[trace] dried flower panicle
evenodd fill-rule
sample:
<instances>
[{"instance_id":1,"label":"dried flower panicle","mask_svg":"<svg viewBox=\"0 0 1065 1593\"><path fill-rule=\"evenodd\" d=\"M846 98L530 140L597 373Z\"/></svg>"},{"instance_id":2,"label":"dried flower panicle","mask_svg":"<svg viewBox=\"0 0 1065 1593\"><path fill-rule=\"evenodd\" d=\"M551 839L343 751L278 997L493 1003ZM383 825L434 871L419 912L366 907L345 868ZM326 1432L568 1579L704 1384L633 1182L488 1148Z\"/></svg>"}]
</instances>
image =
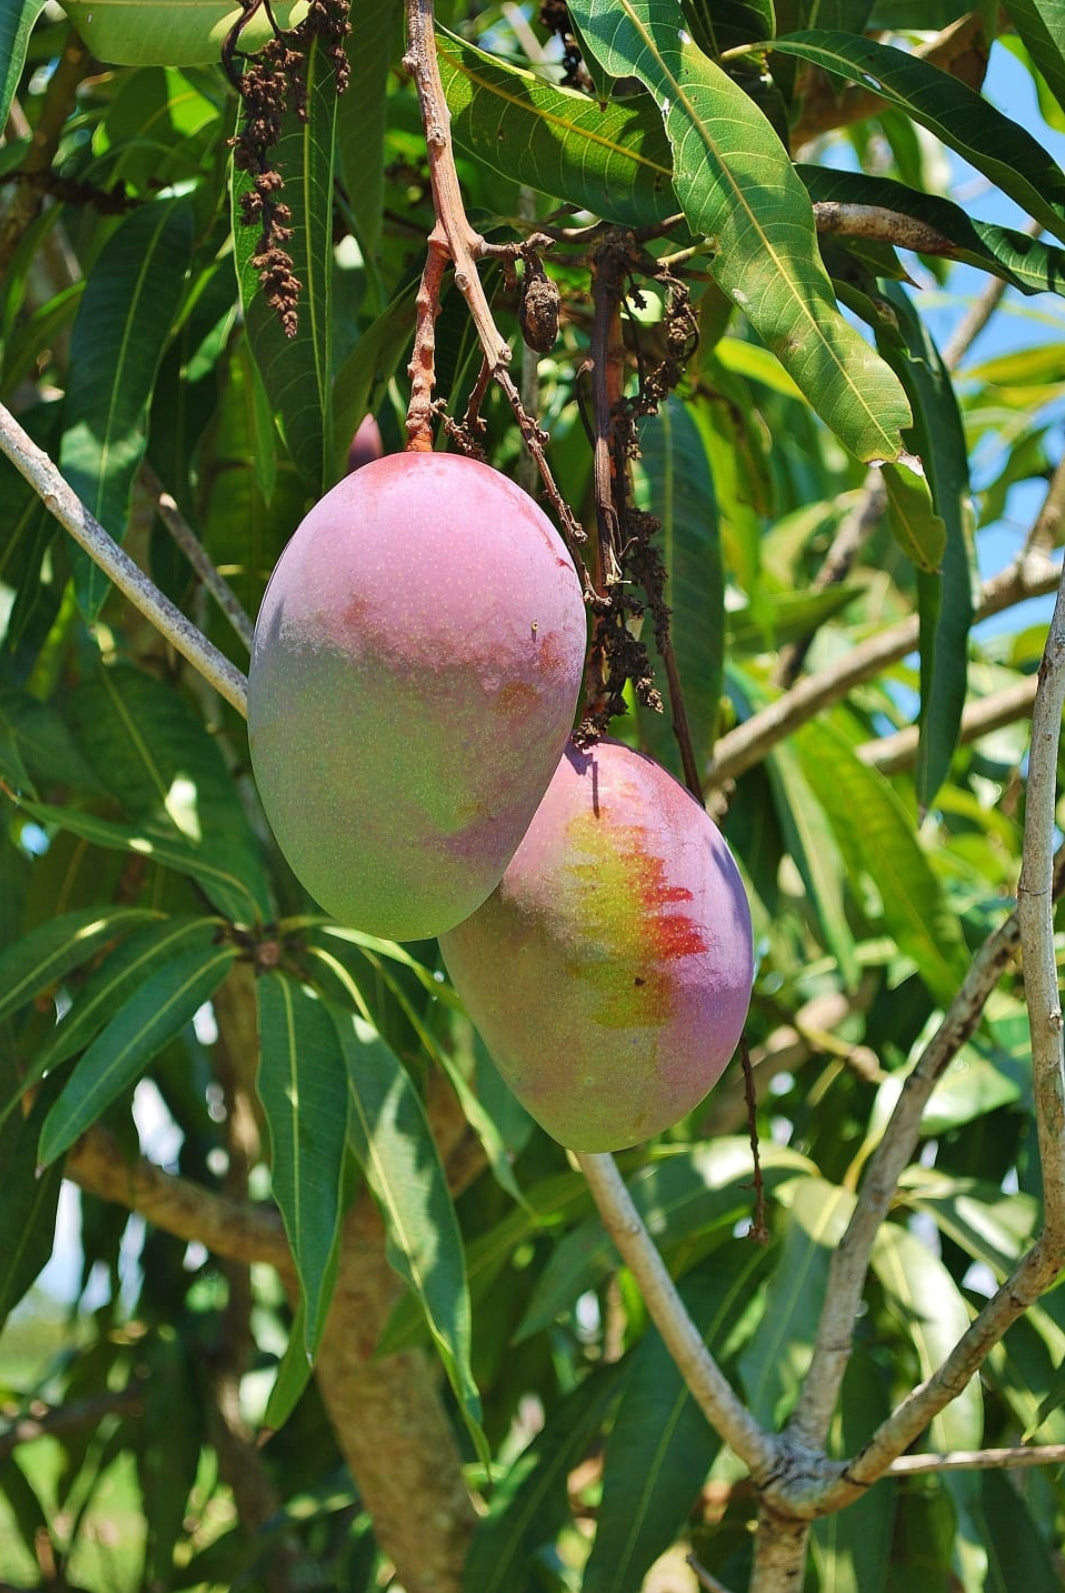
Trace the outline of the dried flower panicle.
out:
<instances>
[{"instance_id":1,"label":"dried flower panicle","mask_svg":"<svg viewBox=\"0 0 1065 1593\"><path fill-rule=\"evenodd\" d=\"M346 88L350 72L343 41L351 30L349 0L311 0L305 19L293 30L279 30L267 0L242 0L242 14L225 41L222 61L242 101L241 127L232 141L236 168L253 174L253 187L241 196L241 217L245 225L261 227L252 266L257 270L267 303L276 311L285 335L291 339L298 330L298 301L303 286L295 272L293 259L286 247L293 235L291 209L278 197L285 182L270 157L280 138L285 114L290 108L302 122L307 118L307 54L314 38L320 40L332 65L337 94ZM244 67L237 66L241 33L258 10L265 9L274 34L253 57L244 57Z\"/></svg>"}]
</instances>

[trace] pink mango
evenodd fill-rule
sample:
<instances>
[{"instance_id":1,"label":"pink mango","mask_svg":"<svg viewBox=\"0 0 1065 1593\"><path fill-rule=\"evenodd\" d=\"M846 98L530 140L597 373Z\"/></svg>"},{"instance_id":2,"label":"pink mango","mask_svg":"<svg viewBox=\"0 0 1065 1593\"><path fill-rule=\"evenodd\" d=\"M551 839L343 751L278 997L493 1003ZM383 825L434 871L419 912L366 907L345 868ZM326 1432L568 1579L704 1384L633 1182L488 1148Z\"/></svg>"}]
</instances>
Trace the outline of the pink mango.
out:
<instances>
[{"instance_id":1,"label":"pink mango","mask_svg":"<svg viewBox=\"0 0 1065 1593\"><path fill-rule=\"evenodd\" d=\"M752 929L745 891L728 847L705 810L659 764L606 738L583 752L570 742L532 823L496 890L476 913L440 939L449 974L497 1065L529 1112L561 1143L581 1151L618 1150L648 1138L686 1115L716 1082L736 1048L746 1019L753 977Z\"/></svg>"},{"instance_id":2,"label":"pink mango","mask_svg":"<svg viewBox=\"0 0 1065 1593\"><path fill-rule=\"evenodd\" d=\"M311 895L339 921L385 938L412 939L438 935L471 914L497 885L552 776L572 724L583 667L587 623L579 582L562 540L536 502L501 474L467 457L407 452L368 463L339 482L308 514L281 555L258 616L248 687L251 759L265 810L284 856Z\"/></svg>"},{"instance_id":3,"label":"pink mango","mask_svg":"<svg viewBox=\"0 0 1065 1593\"><path fill-rule=\"evenodd\" d=\"M383 442L378 424L374 416L366 415L355 432L348 449L347 460L348 471L352 472L382 457L384 450Z\"/></svg>"}]
</instances>

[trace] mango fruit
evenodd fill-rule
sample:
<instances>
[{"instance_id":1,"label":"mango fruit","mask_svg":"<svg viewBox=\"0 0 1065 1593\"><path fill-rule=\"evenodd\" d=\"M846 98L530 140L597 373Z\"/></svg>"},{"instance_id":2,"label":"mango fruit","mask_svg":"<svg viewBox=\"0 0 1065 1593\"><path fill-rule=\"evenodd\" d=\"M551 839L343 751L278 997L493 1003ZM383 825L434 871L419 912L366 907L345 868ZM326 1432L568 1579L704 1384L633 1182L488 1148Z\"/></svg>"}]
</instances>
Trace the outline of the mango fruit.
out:
<instances>
[{"instance_id":1,"label":"mango fruit","mask_svg":"<svg viewBox=\"0 0 1065 1593\"><path fill-rule=\"evenodd\" d=\"M403 453L369 462L334 486L308 513L281 554L258 615L249 679L249 727L252 764L266 815L294 873L325 910L353 928L400 940L437 936L473 912L497 885L552 777L572 724L583 667L587 623L578 577L559 535L535 501L501 474L467 457L433 453Z\"/></svg>"},{"instance_id":2,"label":"mango fruit","mask_svg":"<svg viewBox=\"0 0 1065 1593\"><path fill-rule=\"evenodd\" d=\"M383 456L384 448L381 433L375 417L368 414L363 419L353 435L347 454L347 469L350 473Z\"/></svg>"},{"instance_id":3,"label":"mango fruit","mask_svg":"<svg viewBox=\"0 0 1065 1593\"><path fill-rule=\"evenodd\" d=\"M740 1040L754 976L751 920L744 887L727 845L705 810L659 764L608 738L583 751L570 742L531 824L496 890L476 913L440 938L447 971L498 1067L529 1112L562 1144L581 1151L620 1150L663 1130L694 1108L720 1076Z\"/></svg>"}]
</instances>

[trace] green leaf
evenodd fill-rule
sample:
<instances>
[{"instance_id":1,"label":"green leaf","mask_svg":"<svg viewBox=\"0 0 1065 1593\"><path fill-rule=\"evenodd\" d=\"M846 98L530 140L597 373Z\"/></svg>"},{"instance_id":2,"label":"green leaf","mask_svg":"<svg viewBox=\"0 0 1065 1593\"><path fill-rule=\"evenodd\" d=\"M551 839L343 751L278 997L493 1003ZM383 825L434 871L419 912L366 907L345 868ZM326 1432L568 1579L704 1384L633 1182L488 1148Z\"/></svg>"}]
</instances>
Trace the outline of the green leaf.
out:
<instances>
[{"instance_id":1,"label":"green leaf","mask_svg":"<svg viewBox=\"0 0 1065 1593\"><path fill-rule=\"evenodd\" d=\"M141 983L80 1058L43 1125L39 1150L39 1162L47 1165L60 1156L140 1074L148 1063L190 1022L198 1009L208 1001L238 954L236 946L215 944L216 927L206 922L202 932L202 944L172 958Z\"/></svg>"},{"instance_id":2,"label":"green leaf","mask_svg":"<svg viewBox=\"0 0 1065 1593\"><path fill-rule=\"evenodd\" d=\"M928 480L916 458L904 463L890 463L884 466L883 474L887 495L889 523L899 545L920 571L935 572L939 570L946 543L946 531L943 520L935 511Z\"/></svg>"},{"instance_id":3,"label":"green leaf","mask_svg":"<svg viewBox=\"0 0 1065 1593\"><path fill-rule=\"evenodd\" d=\"M38 1177L37 1162L37 1140L54 1091L40 1090L27 1116L15 1112L0 1128L0 1166L4 1167L0 1205L0 1331L12 1308L20 1301L52 1254L62 1167L51 1167Z\"/></svg>"},{"instance_id":4,"label":"green leaf","mask_svg":"<svg viewBox=\"0 0 1065 1593\"><path fill-rule=\"evenodd\" d=\"M970 218L960 206L938 195L926 194L891 179L802 164L796 168L813 201L833 201L877 206L922 220L939 231L955 246L951 258L987 270L1027 294L1049 291L1065 294L1065 251L1018 231Z\"/></svg>"},{"instance_id":5,"label":"green leaf","mask_svg":"<svg viewBox=\"0 0 1065 1593\"><path fill-rule=\"evenodd\" d=\"M145 673L128 666L116 665L99 669L68 695L65 714L99 779L134 819L146 822L152 831L179 841L238 881L244 897L254 902L256 918L268 921L273 911L257 842L245 815L239 795L217 742L182 696ZM214 903L227 912L222 900Z\"/></svg>"},{"instance_id":6,"label":"green leaf","mask_svg":"<svg viewBox=\"0 0 1065 1593\"><path fill-rule=\"evenodd\" d=\"M306 1309L301 1298L292 1324L287 1346L279 1364L263 1418L262 1429L267 1435L283 1427L296 1408L311 1379L313 1364L306 1346Z\"/></svg>"},{"instance_id":7,"label":"green leaf","mask_svg":"<svg viewBox=\"0 0 1065 1593\"><path fill-rule=\"evenodd\" d=\"M157 372L180 302L192 250L194 217L191 200L147 203L128 214L108 239L91 269L73 328L59 465L69 484L103 527L119 542L123 539L128 521L133 481L146 447L148 410ZM81 549L71 551L79 603L86 620L93 621L108 590L108 579Z\"/></svg>"},{"instance_id":8,"label":"green leaf","mask_svg":"<svg viewBox=\"0 0 1065 1593\"><path fill-rule=\"evenodd\" d=\"M882 1593L891 1557L891 1543L897 1483L887 1476L848 1508L813 1522L811 1549L818 1576L818 1593ZM883 1374L870 1355L858 1353L849 1360L830 1437L830 1454L846 1456L855 1454L891 1411Z\"/></svg>"},{"instance_id":9,"label":"green leaf","mask_svg":"<svg viewBox=\"0 0 1065 1593\"><path fill-rule=\"evenodd\" d=\"M261 1053L256 1088L267 1120L271 1147L271 1181L298 1273L303 1311L303 1332L300 1344L305 1360L312 1358L319 1345L335 1281L342 1213L342 1187L347 1126L347 1091L341 1047L327 1006L304 986L275 971L259 978L257 987Z\"/></svg>"},{"instance_id":10,"label":"green leaf","mask_svg":"<svg viewBox=\"0 0 1065 1593\"><path fill-rule=\"evenodd\" d=\"M891 326L885 316L878 328L878 346L893 365L906 388L914 415L913 443L927 470L935 507L944 528L945 542L941 574L919 574L921 685L918 757L916 775L918 803L923 812L931 805L948 772L958 740L967 690L969 634L972 622L975 572L967 525L967 507L970 492L966 440L950 376L937 349L906 293L893 283L882 289L897 318Z\"/></svg>"},{"instance_id":11,"label":"green leaf","mask_svg":"<svg viewBox=\"0 0 1065 1593\"><path fill-rule=\"evenodd\" d=\"M774 51L797 56L829 73L868 85L942 140L1057 236L1065 238L1065 175L1038 142L1020 126L956 78L913 55L866 38L840 32L796 32L773 41Z\"/></svg>"},{"instance_id":12,"label":"green leaf","mask_svg":"<svg viewBox=\"0 0 1065 1593\"><path fill-rule=\"evenodd\" d=\"M223 926L221 919L188 916L171 918L131 934L89 976L83 987L74 993L71 1007L33 1057L30 1077L36 1078L54 1069L88 1044L158 966L184 954L196 942L209 944Z\"/></svg>"},{"instance_id":13,"label":"green leaf","mask_svg":"<svg viewBox=\"0 0 1065 1593\"><path fill-rule=\"evenodd\" d=\"M912 957L926 986L939 1003L948 1007L969 966L960 925L947 903L940 882L914 832L912 819L888 780L859 761L851 745L830 720L820 720L803 726L792 739L806 777L831 819L833 830L855 877L865 870L878 887L885 925L903 952Z\"/></svg>"},{"instance_id":14,"label":"green leaf","mask_svg":"<svg viewBox=\"0 0 1065 1593\"><path fill-rule=\"evenodd\" d=\"M525 1593L535 1568L537 1550L553 1540L569 1513L566 1485L569 1474L582 1457L604 1418L629 1367L625 1362L596 1369L575 1389L554 1406L544 1426L510 1468L495 1490L489 1514L479 1522L464 1565L463 1593Z\"/></svg>"},{"instance_id":15,"label":"green leaf","mask_svg":"<svg viewBox=\"0 0 1065 1593\"><path fill-rule=\"evenodd\" d=\"M240 17L241 7L228 0L100 0L63 0L64 8L95 55L105 62L134 65L185 65L218 62L226 34ZM251 51L260 48L272 34L270 20L263 7L241 34L242 48ZM278 0L271 8L280 28L295 27L307 12L306 0Z\"/></svg>"},{"instance_id":16,"label":"green leaf","mask_svg":"<svg viewBox=\"0 0 1065 1593\"><path fill-rule=\"evenodd\" d=\"M0 771L14 788L35 796L34 783L73 784L91 788L99 784L55 706L42 702L30 693L11 687L0 687Z\"/></svg>"},{"instance_id":17,"label":"green leaf","mask_svg":"<svg viewBox=\"0 0 1065 1593\"><path fill-rule=\"evenodd\" d=\"M721 1442L694 1401L657 1330L651 1328L637 1349L605 1448L602 1497L593 1547L582 1578L582 1593L638 1593L650 1565L679 1536ZM681 1297L704 1342L715 1353L745 1309L768 1258L765 1251L749 1245L716 1256L706 1267L688 1276L680 1286Z\"/></svg>"},{"instance_id":18,"label":"green leaf","mask_svg":"<svg viewBox=\"0 0 1065 1593\"><path fill-rule=\"evenodd\" d=\"M384 179L388 78L393 55L401 35L403 0L360 0L358 25L349 36L346 45L350 74L347 88L337 101L337 152L363 258L374 263L381 244Z\"/></svg>"},{"instance_id":19,"label":"green leaf","mask_svg":"<svg viewBox=\"0 0 1065 1593\"><path fill-rule=\"evenodd\" d=\"M1011 1484L1008 1472L988 1470L981 1473L981 1519L987 1530L985 1540L989 1551L986 1593L1015 1593L1020 1588L1026 1593L1059 1593L1062 1585L1060 1570L1055 1567L1047 1538L1046 1525L1038 1520L1020 1490Z\"/></svg>"},{"instance_id":20,"label":"green leaf","mask_svg":"<svg viewBox=\"0 0 1065 1593\"><path fill-rule=\"evenodd\" d=\"M950 1176L913 1166L905 1171L900 1181L900 1192L908 1203L932 1216L941 1230L970 1256L988 1266L1000 1281L1007 1276L1032 1240L1038 1217L1038 1206L1033 1197L1019 1192L1007 1195L994 1185L974 1178Z\"/></svg>"},{"instance_id":21,"label":"green leaf","mask_svg":"<svg viewBox=\"0 0 1065 1593\"><path fill-rule=\"evenodd\" d=\"M419 281L414 280L401 287L390 303L361 335L355 346L338 371L333 393L334 421L333 445L336 468L340 469L356 429L366 414L376 412L378 399L393 376L413 336L415 302Z\"/></svg>"},{"instance_id":22,"label":"green leaf","mask_svg":"<svg viewBox=\"0 0 1065 1593\"><path fill-rule=\"evenodd\" d=\"M456 144L504 176L625 225L650 225L676 212L672 180L673 157L654 106L599 102L582 93L557 86L529 72L508 65L446 33L438 34L438 56Z\"/></svg>"},{"instance_id":23,"label":"green leaf","mask_svg":"<svg viewBox=\"0 0 1065 1593\"><path fill-rule=\"evenodd\" d=\"M811 1361L832 1254L842 1236L854 1206L854 1195L817 1177L797 1183L784 1232L783 1252L765 1290L765 1309L760 1326L739 1359L751 1411L757 1419L776 1428L791 1407Z\"/></svg>"},{"instance_id":24,"label":"green leaf","mask_svg":"<svg viewBox=\"0 0 1065 1593\"><path fill-rule=\"evenodd\" d=\"M58 983L67 972L85 962L110 940L118 938L163 915L147 909L95 906L62 915L38 927L0 953L0 1019L7 1017L47 988Z\"/></svg>"},{"instance_id":25,"label":"green leaf","mask_svg":"<svg viewBox=\"0 0 1065 1593\"><path fill-rule=\"evenodd\" d=\"M398 1058L366 1020L336 1009L332 1012L347 1068L350 1143L385 1219L389 1263L421 1302L429 1328L473 1437L487 1462L479 1396L470 1366L470 1302L461 1234L436 1145L423 1106Z\"/></svg>"},{"instance_id":26,"label":"green leaf","mask_svg":"<svg viewBox=\"0 0 1065 1593\"><path fill-rule=\"evenodd\" d=\"M291 210L293 235L287 245L295 275L302 285L297 307L298 325L293 336L287 336L274 309L267 305L252 260L259 250L260 228L242 221L241 198L252 189L254 174L234 168L232 188L233 232L241 300L250 344L267 393L280 418L287 447L310 493L318 498L334 479L331 358L334 148L337 101L334 71L320 38L313 39L306 57L306 118L302 121L290 107L282 119L282 133L272 156L285 181L280 198Z\"/></svg>"},{"instance_id":27,"label":"green leaf","mask_svg":"<svg viewBox=\"0 0 1065 1593\"><path fill-rule=\"evenodd\" d=\"M6 126L11 103L18 85L26 57L29 38L37 18L44 8L45 0L0 0L0 126Z\"/></svg>"},{"instance_id":28,"label":"green leaf","mask_svg":"<svg viewBox=\"0 0 1065 1593\"><path fill-rule=\"evenodd\" d=\"M743 90L689 40L679 0L575 0L570 11L606 69L619 76L634 74L650 89L663 116L674 155L674 185L690 227L713 243L711 270L720 287L740 306L815 409L859 460L895 460L903 450L899 430L910 421L908 406L896 378L840 314L819 254L811 204L774 129Z\"/></svg>"},{"instance_id":29,"label":"green leaf","mask_svg":"<svg viewBox=\"0 0 1065 1593\"><path fill-rule=\"evenodd\" d=\"M722 556L713 481L702 435L684 405L672 397L642 428L640 466L646 482L646 502L641 495L641 505L661 520L662 530L657 542L666 570L665 600L671 612L670 632L696 763L702 767L709 759L716 729L722 685L725 622ZM664 665L655 643L648 637L655 663L656 681L666 706L662 715L639 708L640 738L652 755L683 780L679 749L671 727L671 708ZM645 636L651 628L651 615L644 620Z\"/></svg>"},{"instance_id":30,"label":"green leaf","mask_svg":"<svg viewBox=\"0 0 1065 1593\"><path fill-rule=\"evenodd\" d=\"M134 826L105 820L71 807L52 806L23 799L18 803L21 810L41 824L67 831L102 847L130 852L186 875L196 881L210 901L231 921L244 925L254 924L259 918L256 902L241 879L223 865L214 863L169 829L149 824Z\"/></svg>"},{"instance_id":31,"label":"green leaf","mask_svg":"<svg viewBox=\"0 0 1065 1593\"><path fill-rule=\"evenodd\" d=\"M936 1256L912 1234L894 1222L885 1222L878 1231L871 1262L906 1339L915 1346L922 1378L927 1378L940 1366L969 1325L970 1313L950 1272ZM983 1435L983 1405L979 1379L974 1377L930 1424L931 1446L938 1450L979 1449Z\"/></svg>"},{"instance_id":32,"label":"green leaf","mask_svg":"<svg viewBox=\"0 0 1065 1593\"><path fill-rule=\"evenodd\" d=\"M1065 3L1061 0L1009 0L1007 8L1011 20L1032 58L1061 107L1065 110Z\"/></svg>"},{"instance_id":33,"label":"green leaf","mask_svg":"<svg viewBox=\"0 0 1065 1593\"><path fill-rule=\"evenodd\" d=\"M729 1228L752 1212L751 1182L752 1163L749 1143L737 1135L672 1153L639 1170L628 1182L630 1194L651 1235L660 1248L671 1247L692 1236ZM597 1286L618 1264L613 1243L597 1216L580 1224L560 1242L539 1281L514 1336L515 1344L552 1324L586 1290ZM812 1165L792 1150L767 1143L761 1146L762 1168L767 1192L799 1173L809 1173ZM539 1209L535 1189L527 1198Z\"/></svg>"},{"instance_id":34,"label":"green leaf","mask_svg":"<svg viewBox=\"0 0 1065 1593\"><path fill-rule=\"evenodd\" d=\"M848 988L857 988L858 970L853 937L846 915L844 900L846 873L837 838L815 787L811 788L809 768L804 766L791 745L779 745L765 761L782 835L803 881L811 909L826 944L836 958Z\"/></svg>"}]
</instances>

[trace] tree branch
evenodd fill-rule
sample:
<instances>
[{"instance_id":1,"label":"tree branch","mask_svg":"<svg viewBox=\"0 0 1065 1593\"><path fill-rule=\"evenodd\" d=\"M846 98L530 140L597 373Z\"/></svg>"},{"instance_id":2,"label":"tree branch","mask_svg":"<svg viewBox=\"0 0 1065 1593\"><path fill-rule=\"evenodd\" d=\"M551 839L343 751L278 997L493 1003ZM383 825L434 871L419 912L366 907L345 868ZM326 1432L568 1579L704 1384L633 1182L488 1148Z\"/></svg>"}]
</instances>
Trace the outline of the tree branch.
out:
<instances>
[{"instance_id":1,"label":"tree branch","mask_svg":"<svg viewBox=\"0 0 1065 1593\"><path fill-rule=\"evenodd\" d=\"M38 125L32 135L31 147L22 166L22 178L0 227L0 278L4 274L22 237L42 208L45 190L35 179L50 168L57 152L67 118L75 104L78 87L90 67L91 55L72 25L68 30L61 54L44 93Z\"/></svg>"},{"instance_id":2,"label":"tree branch","mask_svg":"<svg viewBox=\"0 0 1065 1593\"><path fill-rule=\"evenodd\" d=\"M199 1241L219 1257L246 1263L263 1262L274 1266L285 1280L294 1280L294 1269L280 1218L274 1210L228 1199L185 1178L167 1173L144 1157L127 1163L110 1133L98 1126L91 1128L68 1153L63 1174L85 1190L136 1212L160 1229L186 1241Z\"/></svg>"},{"instance_id":3,"label":"tree branch","mask_svg":"<svg viewBox=\"0 0 1065 1593\"><path fill-rule=\"evenodd\" d=\"M929 255L951 257L958 253L958 246L936 228L910 215L879 206L833 201L814 201L813 208L815 223L819 233L867 238Z\"/></svg>"},{"instance_id":4,"label":"tree branch","mask_svg":"<svg viewBox=\"0 0 1065 1593\"><path fill-rule=\"evenodd\" d=\"M1041 1446L1018 1446L986 1449L974 1451L952 1451L940 1454L916 1454L899 1456L887 1469L887 1475L906 1476L933 1474L958 1470L1027 1468L1040 1466L1065 1464L1065 1444Z\"/></svg>"},{"instance_id":5,"label":"tree branch","mask_svg":"<svg viewBox=\"0 0 1065 1593\"><path fill-rule=\"evenodd\" d=\"M250 653L253 644L254 626L234 592L209 557L202 543L182 514L175 499L165 488L152 466L145 459L138 472L139 479L151 497L156 513L204 586L211 594L239 638Z\"/></svg>"},{"instance_id":6,"label":"tree branch","mask_svg":"<svg viewBox=\"0 0 1065 1593\"><path fill-rule=\"evenodd\" d=\"M959 735L959 745L968 744L1006 725L1031 715L1039 677L1033 675L1025 677L1003 690L972 702L963 711ZM897 732L860 745L855 751L862 762L886 775L891 775L912 766L917 756L919 730L917 726L909 726Z\"/></svg>"},{"instance_id":7,"label":"tree branch","mask_svg":"<svg viewBox=\"0 0 1065 1593\"><path fill-rule=\"evenodd\" d=\"M144 1389L134 1381L121 1390L110 1391L58 1406L42 1407L35 1401L29 1412L16 1417L0 1436L0 1462L6 1460L19 1445L33 1441L42 1436L68 1434L87 1427L96 1428L108 1415L139 1416L143 1413Z\"/></svg>"},{"instance_id":8,"label":"tree branch","mask_svg":"<svg viewBox=\"0 0 1065 1593\"><path fill-rule=\"evenodd\" d=\"M48 510L130 601L244 718L247 713L247 682L245 677L217 650L116 543L74 493L47 454L36 445L5 406L0 403L0 449L41 498Z\"/></svg>"},{"instance_id":9,"label":"tree branch","mask_svg":"<svg viewBox=\"0 0 1065 1593\"><path fill-rule=\"evenodd\" d=\"M645 1304L693 1396L710 1423L748 1467L756 1483L768 1476L778 1459L777 1439L765 1432L736 1395L707 1348L685 1308L659 1252L640 1217L611 1155L604 1153L575 1153L587 1180L606 1229L637 1282Z\"/></svg>"},{"instance_id":10,"label":"tree branch","mask_svg":"<svg viewBox=\"0 0 1065 1593\"><path fill-rule=\"evenodd\" d=\"M916 648L919 637L918 618L911 616L857 644L826 669L801 679L786 693L720 738L707 774L707 789L719 788L761 760L775 745L820 711ZM1060 576L1060 567L1040 549L1028 548L1006 569L986 583L974 619L980 621L1030 597L1054 591ZM1059 468L1048 494L1065 502L1065 470Z\"/></svg>"}]
</instances>

